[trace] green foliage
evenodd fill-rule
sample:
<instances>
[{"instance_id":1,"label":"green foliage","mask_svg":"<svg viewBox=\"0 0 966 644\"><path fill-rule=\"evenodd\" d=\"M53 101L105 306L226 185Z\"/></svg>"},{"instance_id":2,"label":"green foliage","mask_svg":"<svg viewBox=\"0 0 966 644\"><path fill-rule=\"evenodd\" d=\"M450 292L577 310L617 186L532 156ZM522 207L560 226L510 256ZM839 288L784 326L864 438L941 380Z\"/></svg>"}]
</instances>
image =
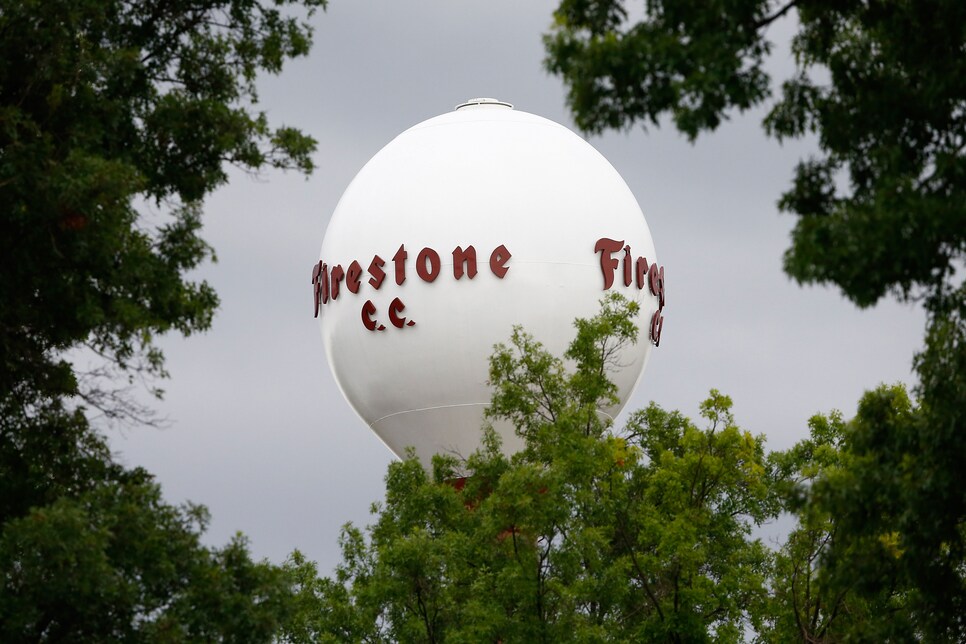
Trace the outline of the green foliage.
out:
<instances>
[{"instance_id":1,"label":"green foliage","mask_svg":"<svg viewBox=\"0 0 966 644\"><path fill-rule=\"evenodd\" d=\"M592 320L579 319L574 322L578 333L563 357L574 362L575 368L573 375L566 374L563 361L544 350L542 345L517 326L511 338L512 348L502 344L496 346L490 362L490 381L496 385L489 412L490 417L507 419L524 438L530 439L528 446L537 449L561 437L560 424L565 423L578 434L589 436L600 435L605 425L596 409L617 404L616 387L608 378L608 372L618 368L621 349L628 344L636 342L638 331L632 320L639 310L638 303L616 298L608 298L603 301L601 313ZM550 434L539 441L540 434Z\"/></svg>"},{"instance_id":2,"label":"green foliage","mask_svg":"<svg viewBox=\"0 0 966 644\"><path fill-rule=\"evenodd\" d=\"M555 13L554 31L544 39L548 54L546 64L548 70L563 77L568 87L568 103L580 128L591 133L628 127L637 121L648 121L657 126L660 115L669 111L677 127L692 139L703 129L714 129L721 121L727 108L747 109L768 96L768 78L761 66L771 45L758 35L756 25L766 20L767 2L763 0L742 2L689 2L654 0L646 2L646 19L629 25L628 12L620 0L563 0Z\"/></svg>"},{"instance_id":3,"label":"green foliage","mask_svg":"<svg viewBox=\"0 0 966 644\"><path fill-rule=\"evenodd\" d=\"M796 15L799 29L792 42L797 67L764 121L767 132L780 139L815 134L821 155L799 164L792 188L781 198L780 207L800 217L784 264L787 272L800 282L834 283L858 305L870 306L890 290L905 298L921 292L933 298L945 291L955 268L966 256L966 58L956 55L966 44L966 5L957 0L863 2L829 2L825 0L757 0L698 2L646 0L642 17L632 22L622 0L561 0L552 32L545 37L548 70L562 77L568 88L568 102L579 127L590 132L629 127L638 122L659 123L660 116L668 112L677 128L693 139L703 130L713 130L734 110L744 110L770 98L769 79L762 65L772 46L767 27L786 14Z\"/></svg>"},{"instance_id":4,"label":"green foliage","mask_svg":"<svg viewBox=\"0 0 966 644\"><path fill-rule=\"evenodd\" d=\"M314 579L315 570L296 554L289 569L302 577L300 597L313 607L294 640L347 641L742 641L747 628L761 620L757 609L765 600L770 557L766 547L750 536L751 525L773 516L777 509L761 440L735 426L728 398L714 391L701 408L709 427L700 429L678 413L652 405L634 415L620 433L597 410L613 403L614 390L606 375L619 363L619 347L636 339L635 306L617 296L607 299L598 317L576 322L577 336L567 353L569 367L518 328L509 345L498 345L491 360L492 418L513 421L527 448L509 458L502 454L496 432L486 430L484 446L462 463L450 457L437 457L431 474L413 457L389 466L385 505L373 507L378 519L365 532L347 525L342 536L343 561L333 579Z\"/></svg>"},{"instance_id":5,"label":"green foliage","mask_svg":"<svg viewBox=\"0 0 966 644\"><path fill-rule=\"evenodd\" d=\"M385 504L372 506L376 521L364 531L347 524L341 538L343 560L332 579L319 577L316 567L296 552L286 567L296 581L298 606L284 633L290 641L559 641L776 642L890 642L963 640L963 529L949 494L961 496L962 478L928 451L909 457L929 431L958 435L950 425L939 431L926 403L916 406L902 386L881 387L862 398L856 417L847 423L839 411L809 419L810 436L787 451L765 454L764 441L737 427L728 397L714 390L700 406L703 429L678 412L651 405L632 414L619 431L597 410L614 402L608 374L619 365L620 347L636 339L634 304L612 295L595 318L578 321L565 364L520 328L491 356L492 419L511 421L527 445L507 458L492 427L484 429L483 447L463 461L437 455L429 473L413 455L388 467ZM946 335L932 337L921 367L925 386L962 388L963 356L949 352L962 325L951 324ZM752 528L782 515L795 521L785 541L770 549L752 535ZM963 411L939 410L943 418Z\"/></svg>"},{"instance_id":6,"label":"green foliage","mask_svg":"<svg viewBox=\"0 0 966 644\"><path fill-rule=\"evenodd\" d=\"M758 634L761 642L788 642L889 641L911 641L914 637L909 622L896 612L903 606L902 598L884 592L864 596L854 591L855 576L838 583L828 577L827 559L835 546L841 551L849 548L839 544L842 534L838 516L823 505L810 502L809 495L816 485L823 485L851 467L854 459L846 445L852 430L838 411L827 416L817 415L809 420L810 436L785 452L773 453L768 457L776 482L776 491L785 511L792 513L796 521L795 526L774 556L771 583L772 590L764 611L764 625ZM878 619L882 615L890 615L888 620ZM861 549L849 554L861 554Z\"/></svg>"},{"instance_id":7,"label":"green foliage","mask_svg":"<svg viewBox=\"0 0 966 644\"><path fill-rule=\"evenodd\" d=\"M111 417L138 421L142 410L129 399L96 383L109 379L164 375L163 360L152 339L173 329L186 334L208 328L218 299L210 287L185 276L213 253L200 236L202 199L226 181L226 162L253 172L268 166L311 171L314 140L289 127L271 127L263 113L254 111L256 74L278 72L285 60L308 53L311 31L296 15L299 5L310 15L325 0L239 0L122 2L118 0L0 1L0 250L5 266L0 275L0 575L0 639L4 641L267 641L298 614L290 576L276 566L253 562L242 537L215 551L199 543L208 518L203 508L168 506L148 473L116 464L101 434L90 425L86 411L92 406ZM83 346L101 356L105 366L82 374L67 360L68 353Z\"/></svg>"},{"instance_id":8,"label":"green foliage","mask_svg":"<svg viewBox=\"0 0 966 644\"><path fill-rule=\"evenodd\" d=\"M794 512L799 523L776 558L774 595L766 641L786 641L797 636L806 641L962 641L966 636L966 571L966 537L961 456L966 449L962 432L962 403L952 408L938 407L950 401L966 399L963 323L948 318L943 326L934 326L918 365L921 380L918 406L901 385L881 386L863 395L855 418L846 425L839 414L811 419L811 437L788 452L771 456L786 508Z\"/></svg>"},{"instance_id":9,"label":"green foliage","mask_svg":"<svg viewBox=\"0 0 966 644\"><path fill-rule=\"evenodd\" d=\"M802 3L798 10L802 28L792 44L800 68L795 77L785 82L782 97L765 122L769 131L780 138L817 133L823 157L798 165L793 188L782 197L781 207L800 216L785 263L787 272L800 281L837 283L858 305L871 305L890 289L906 297L918 287L933 295L940 292L966 251L966 157L962 154L966 129L966 60L940 52L962 50L966 39L966 7L957 1L893 2L841 7L833 3ZM831 75L828 83L817 83L808 72L819 67ZM836 180L841 170L848 171L849 191L836 190Z\"/></svg>"},{"instance_id":10,"label":"green foliage","mask_svg":"<svg viewBox=\"0 0 966 644\"><path fill-rule=\"evenodd\" d=\"M966 480L962 463L966 456L966 286L954 273L966 259L966 63L966 5L958 0L856 2L743 0L738 2L677 2L646 0L641 18L631 22L621 0L561 0L553 30L545 39L548 69L562 76L569 89L568 100L580 128L594 132L658 120L666 112L690 138L717 125L735 109L742 110L770 98L762 61L770 49L767 27L786 14L796 15L798 30L791 43L797 69L770 108L763 127L777 139L816 136L820 153L798 164L792 186L779 200L780 208L799 216L784 263L786 272L800 283L832 283L859 306L871 306L889 292L904 300L923 299L929 318L925 350L915 359L919 381L916 404L899 388L879 388L863 397L857 418L839 441L848 457L799 492L807 508L794 537L797 563L778 560L786 582L803 579L810 585L819 560L826 564L818 586L797 587L782 600L792 621L772 624L774 636L835 640L844 630L827 625L835 611L847 608L851 615L888 614L890 620L866 622L868 640L966 641ZM814 563L802 568L801 556L809 553ZM808 465L821 471L828 463Z\"/></svg>"},{"instance_id":11,"label":"green foliage","mask_svg":"<svg viewBox=\"0 0 966 644\"><path fill-rule=\"evenodd\" d=\"M121 368L163 373L161 357L151 344L153 336L172 329L187 333L208 328L217 299L208 284L187 281L184 274L212 254L199 236L201 199L226 181L225 162L255 171L266 165L311 170L314 141L290 128L271 129L264 114L251 111L257 71L279 72L284 59L308 53L310 29L283 10L285 4L303 5L311 11L324 3L320 0L263 4L254 0L213 0L203 3L60 0L53 2L3 2L0 15L0 245L6 268L0 277L0 391L27 403L39 397L78 393L76 374L60 357L65 350L85 344ZM160 223L144 218L135 207L135 198L156 201L168 215Z\"/></svg>"},{"instance_id":12,"label":"green foliage","mask_svg":"<svg viewBox=\"0 0 966 644\"><path fill-rule=\"evenodd\" d=\"M835 582L842 588L857 581L867 596L885 595L902 599L904 608L896 617L911 621L928 641L962 641L966 636L966 517L966 480L961 461L966 451L963 416L966 398L966 340L961 316L933 326L927 340L927 348L918 360L920 401L917 408L900 387L882 387L863 396L847 446L854 460L850 467L816 484L813 503L833 514L839 526L841 548L832 551L828 566ZM890 636L895 641L904 641L902 634Z\"/></svg>"},{"instance_id":13,"label":"green foliage","mask_svg":"<svg viewBox=\"0 0 966 644\"><path fill-rule=\"evenodd\" d=\"M195 505L179 508L163 503L159 487L144 470L125 470L106 461L106 446L85 429L83 417L77 413L72 427L46 426L27 438L38 442L27 447L27 458L13 459L17 447L4 443L4 468L0 474L0 488L24 495L13 508L5 502L0 544L0 639L6 642L33 641L97 642L135 640L168 641L203 640L268 641L291 612L291 582L283 570L266 563L253 563L241 536L219 551L200 546L199 537L207 522L207 511ZM52 439L43 435L48 427L52 432L75 431L82 435L75 452L34 458L30 451L51 442L60 451L71 443L58 434ZM34 468L27 475L9 463ZM45 486L37 480L45 475L52 480Z\"/></svg>"}]
</instances>

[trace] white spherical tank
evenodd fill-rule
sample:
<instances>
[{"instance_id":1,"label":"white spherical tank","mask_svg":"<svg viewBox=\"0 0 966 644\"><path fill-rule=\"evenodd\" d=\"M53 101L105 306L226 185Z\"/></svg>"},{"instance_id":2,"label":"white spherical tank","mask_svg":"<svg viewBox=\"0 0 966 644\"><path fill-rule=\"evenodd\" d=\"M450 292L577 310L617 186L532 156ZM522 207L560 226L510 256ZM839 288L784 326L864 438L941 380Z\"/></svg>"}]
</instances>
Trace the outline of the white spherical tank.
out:
<instances>
[{"instance_id":1,"label":"white spherical tank","mask_svg":"<svg viewBox=\"0 0 966 644\"><path fill-rule=\"evenodd\" d=\"M617 291L641 304L639 341L621 354L622 370L611 375L619 389L620 405L599 412L614 417L634 389L661 331L664 283L647 223L636 200L618 173L593 147L565 127L493 99L474 99L449 113L424 121L399 135L372 158L349 185L331 217L312 276L313 293L327 357L339 387L352 407L393 452L401 456L410 445L427 465L435 452L468 456L479 444L484 411L493 393L488 383L488 359L497 343L507 341L517 323L558 356L574 337L573 319L594 316L606 291ZM498 426L507 453L523 445L511 428Z\"/></svg>"}]
</instances>

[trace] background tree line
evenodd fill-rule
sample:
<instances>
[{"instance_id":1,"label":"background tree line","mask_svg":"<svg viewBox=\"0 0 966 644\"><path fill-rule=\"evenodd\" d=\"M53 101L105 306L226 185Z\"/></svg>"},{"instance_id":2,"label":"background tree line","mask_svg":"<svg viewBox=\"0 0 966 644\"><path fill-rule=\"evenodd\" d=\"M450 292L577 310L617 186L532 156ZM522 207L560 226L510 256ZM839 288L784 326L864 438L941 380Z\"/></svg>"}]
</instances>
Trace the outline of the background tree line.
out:
<instances>
[{"instance_id":1,"label":"background tree line","mask_svg":"<svg viewBox=\"0 0 966 644\"><path fill-rule=\"evenodd\" d=\"M871 600L887 596L897 601L886 622L911 624L907 637L957 641L966 637L966 474L960 464L966 454L966 283L956 275L966 257L966 5L951 0L918 2L793 0L696 3L646 0L641 20L628 20L627 4L616 0L564 0L557 10L554 30L546 36L547 68L563 77L577 124L589 131L627 127L639 122L656 124L664 114L690 138L715 127L732 113L771 100L763 128L775 138L814 136L819 154L799 163L790 189L782 195L778 206L798 218L785 259L785 271L798 282L832 284L859 306L871 306L887 294L921 303L929 314L924 347L915 360L917 409L897 390L876 390L865 397L845 443L849 466L821 475L802 497L803 506L835 518L835 534L821 560L823 575ZM798 29L792 43L797 69L773 100L763 62L772 46L767 37L768 26L790 12L798 18Z\"/></svg>"},{"instance_id":2,"label":"background tree line","mask_svg":"<svg viewBox=\"0 0 966 644\"><path fill-rule=\"evenodd\" d=\"M576 321L576 336L564 357L553 356L521 329L490 358L490 378L495 390L488 417L512 422L526 441L525 449L509 458L501 454L498 435L488 428L483 448L464 461L437 455L429 473L415 456L389 466L385 503L372 507L377 520L363 531L347 524L342 537L343 561L332 578L320 577L314 565L295 552L287 565L295 576L301 609L288 636L297 641L541 641L743 642L956 641L956 615L923 617L922 597L896 582L906 548L897 529L858 531L838 516L840 499L869 468L862 449L870 434L925 421L925 409L914 404L902 386L882 386L864 395L855 418L847 423L838 411L809 419L809 437L785 452L766 453L764 439L739 428L728 397L714 390L701 405L702 425L653 404L632 414L622 428L611 427L596 410L616 402L616 388L608 379L608 364L622 345L637 341L636 304L612 295L595 318ZM795 525L780 544L766 544L752 530L786 513L793 515ZM569 372L562 357L576 365Z\"/></svg>"},{"instance_id":3,"label":"background tree line","mask_svg":"<svg viewBox=\"0 0 966 644\"><path fill-rule=\"evenodd\" d=\"M219 299L208 284L189 280L185 274L213 254L199 234L203 199L226 181L226 163L252 170L268 166L311 171L314 141L291 128L275 128L254 107L256 74L279 72L285 60L308 53L312 34L302 17L325 5L323 0L277 1L238 0L125 2L120 0L4 0L0 5L0 319L0 641L266 641L273 637L290 612L291 583L281 568L252 560L241 535L222 548L206 548L199 540L209 518L203 507L166 504L150 473L121 465L112 457L101 429L90 419L95 413L136 425L151 421L151 414L124 391L132 382L165 376L163 358L153 340L171 329L187 334L208 329ZM74 361L80 347L102 357L102 368L82 373ZM149 202L162 214L152 219L134 205Z\"/></svg>"},{"instance_id":4,"label":"background tree line","mask_svg":"<svg viewBox=\"0 0 966 644\"><path fill-rule=\"evenodd\" d=\"M348 527L343 538L344 563L330 580L296 553L285 567L252 561L242 537L219 549L201 546L205 509L167 505L149 473L117 464L90 415L93 410L137 425L151 418L122 391L127 382L165 375L154 337L173 329L187 334L208 328L218 296L185 274L213 254L199 234L203 199L226 180L225 164L311 170L314 141L294 129L273 127L255 108L255 77L309 51L311 31L291 9L312 13L324 1L2 2L0 15L0 363L0 640L70 640L537 640L568 639L741 640L753 632L764 641L958 641L966 639L965 475L966 288L956 272L964 260L966 221L966 6L953 0L857 2L789 1L644 2L640 20L614 0L562 0L546 42L548 70L564 79L575 120L587 132L670 121L692 139L738 111L771 100L764 128L777 138L815 136L820 153L801 163L779 205L798 218L784 267L799 282L834 284L860 307L890 295L920 303L929 314L924 344L914 363L920 381L911 397L899 386L868 391L850 422L836 412L810 419L810 437L787 452L766 454L762 440L738 428L726 397L714 391L702 407L703 426L652 404L619 429L601 425L593 409L614 394L590 349L634 341L633 307L611 300L596 319L580 322L569 355L580 367L572 374L521 330L493 357L494 415L512 420L527 439L527 450L511 459L500 456L494 437L465 464L440 459L431 475L411 459L389 467L386 501L368 532ZM798 17L793 47L798 69L773 99L763 63L770 50L768 27L785 16ZM797 525L777 552L750 538L751 527L784 511L794 513ZM68 356L81 346L103 357L103 371L82 374ZM165 215L150 222L134 205L151 200ZM464 471L474 472L462 488L450 481ZM537 383L554 395L534 400Z\"/></svg>"}]
</instances>

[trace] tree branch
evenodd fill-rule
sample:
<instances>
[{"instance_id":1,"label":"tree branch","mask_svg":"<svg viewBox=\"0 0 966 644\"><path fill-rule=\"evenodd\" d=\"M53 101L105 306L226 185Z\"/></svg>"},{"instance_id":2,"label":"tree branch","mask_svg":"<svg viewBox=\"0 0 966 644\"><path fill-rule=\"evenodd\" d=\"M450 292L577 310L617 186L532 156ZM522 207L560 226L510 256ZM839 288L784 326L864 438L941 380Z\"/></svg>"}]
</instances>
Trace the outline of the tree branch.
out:
<instances>
[{"instance_id":1,"label":"tree branch","mask_svg":"<svg viewBox=\"0 0 966 644\"><path fill-rule=\"evenodd\" d=\"M784 16L786 14L797 5L799 0L791 0L791 1L775 13L760 20L754 24L754 30L756 31L771 24L773 22Z\"/></svg>"}]
</instances>

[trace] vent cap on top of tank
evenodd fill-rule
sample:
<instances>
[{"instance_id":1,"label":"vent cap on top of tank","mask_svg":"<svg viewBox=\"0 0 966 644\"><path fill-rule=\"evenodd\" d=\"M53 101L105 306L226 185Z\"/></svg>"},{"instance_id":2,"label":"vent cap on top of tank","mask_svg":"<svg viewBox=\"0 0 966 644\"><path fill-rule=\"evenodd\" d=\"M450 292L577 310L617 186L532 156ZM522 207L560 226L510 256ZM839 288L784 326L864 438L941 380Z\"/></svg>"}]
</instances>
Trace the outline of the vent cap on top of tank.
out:
<instances>
[{"instance_id":1,"label":"vent cap on top of tank","mask_svg":"<svg viewBox=\"0 0 966 644\"><path fill-rule=\"evenodd\" d=\"M471 98L465 102L458 105L454 108L457 110L468 107L485 106L498 106L513 109L513 104L493 98L485 97Z\"/></svg>"}]
</instances>

